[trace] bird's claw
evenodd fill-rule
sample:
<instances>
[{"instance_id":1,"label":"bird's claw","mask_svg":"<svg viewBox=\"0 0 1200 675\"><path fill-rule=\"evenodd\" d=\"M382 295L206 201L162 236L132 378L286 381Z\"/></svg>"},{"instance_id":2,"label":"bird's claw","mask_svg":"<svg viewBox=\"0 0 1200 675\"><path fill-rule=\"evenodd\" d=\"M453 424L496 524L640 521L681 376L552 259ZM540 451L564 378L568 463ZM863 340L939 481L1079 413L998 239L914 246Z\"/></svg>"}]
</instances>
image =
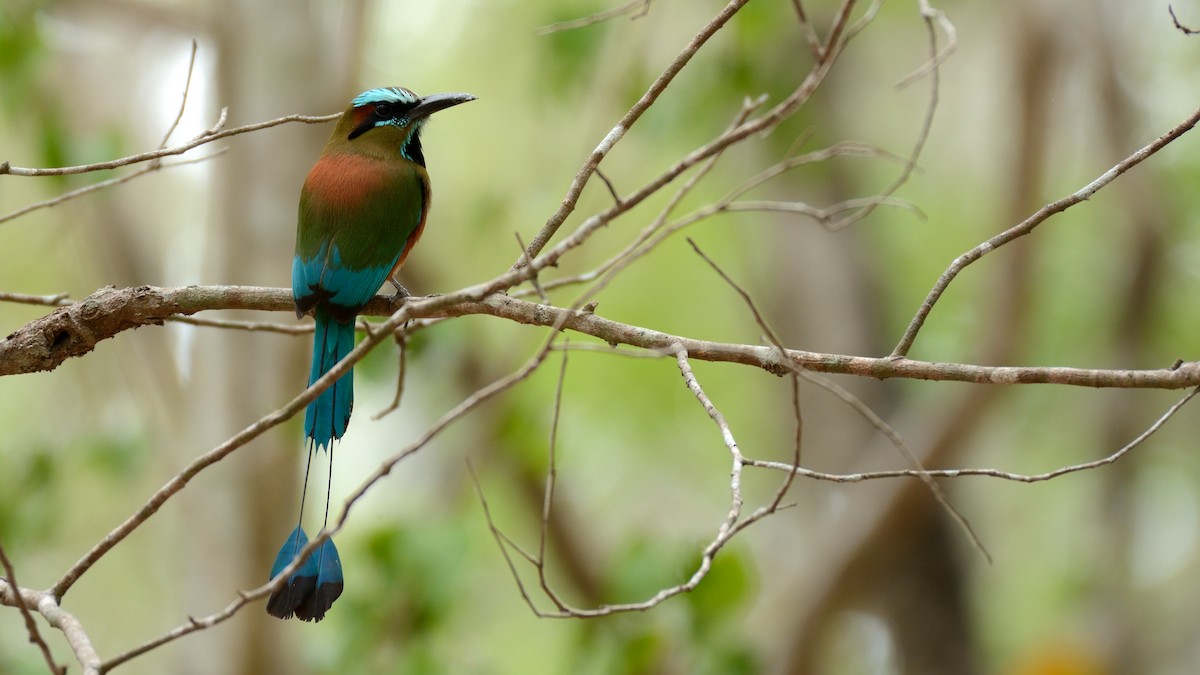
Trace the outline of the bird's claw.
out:
<instances>
[{"instance_id":1,"label":"bird's claw","mask_svg":"<svg viewBox=\"0 0 1200 675\"><path fill-rule=\"evenodd\" d=\"M389 281L396 291L394 295L390 296L389 303L394 306L411 296L410 292L402 285L393 279L389 279Z\"/></svg>"}]
</instances>

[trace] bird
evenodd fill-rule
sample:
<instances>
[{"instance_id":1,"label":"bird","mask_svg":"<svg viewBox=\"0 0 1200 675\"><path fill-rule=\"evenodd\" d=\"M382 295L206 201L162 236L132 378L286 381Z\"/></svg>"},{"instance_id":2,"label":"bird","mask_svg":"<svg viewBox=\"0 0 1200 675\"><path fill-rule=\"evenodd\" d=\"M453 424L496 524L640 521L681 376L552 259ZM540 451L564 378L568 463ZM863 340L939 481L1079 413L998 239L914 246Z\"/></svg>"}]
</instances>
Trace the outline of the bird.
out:
<instances>
[{"instance_id":1,"label":"bird","mask_svg":"<svg viewBox=\"0 0 1200 675\"><path fill-rule=\"evenodd\" d=\"M354 349L356 315L388 281L395 287L397 299L409 295L396 276L424 231L430 205L430 185L421 138L422 131L431 114L477 98L468 93L442 93L422 97L403 87L369 88L354 98L342 114L324 150L308 174L300 194L295 252L292 268L292 290L298 319L311 311L316 319L309 387ZM307 406L304 427L308 455L301 501L301 519L279 550L269 576L273 579L296 559L309 540L301 525L312 455L321 450L329 451L331 474L333 443L345 434L353 407L353 373L350 369ZM268 599L266 611L281 620L294 616L305 621L321 621L344 588L341 559L330 537ZM330 488L327 482L324 528L328 520Z\"/></svg>"}]
</instances>

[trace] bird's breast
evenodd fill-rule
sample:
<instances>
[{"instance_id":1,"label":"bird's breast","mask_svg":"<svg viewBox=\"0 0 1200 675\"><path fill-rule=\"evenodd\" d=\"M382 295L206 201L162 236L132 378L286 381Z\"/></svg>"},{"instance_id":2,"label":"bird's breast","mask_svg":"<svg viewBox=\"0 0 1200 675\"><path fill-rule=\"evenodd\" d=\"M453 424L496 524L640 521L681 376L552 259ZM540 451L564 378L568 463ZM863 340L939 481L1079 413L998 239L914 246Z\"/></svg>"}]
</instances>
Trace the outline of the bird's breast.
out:
<instances>
[{"instance_id":1,"label":"bird's breast","mask_svg":"<svg viewBox=\"0 0 1200 675\"><path fill-rule=\"evenodd\" d=\"M320 203L329 208L352 210L363 206L395 190L397 182L404 180L404 171L397 161L389 161L368 156L344 153L323 156L312 168L305 182L305 190Z\"/></svg>"}]
</instances>

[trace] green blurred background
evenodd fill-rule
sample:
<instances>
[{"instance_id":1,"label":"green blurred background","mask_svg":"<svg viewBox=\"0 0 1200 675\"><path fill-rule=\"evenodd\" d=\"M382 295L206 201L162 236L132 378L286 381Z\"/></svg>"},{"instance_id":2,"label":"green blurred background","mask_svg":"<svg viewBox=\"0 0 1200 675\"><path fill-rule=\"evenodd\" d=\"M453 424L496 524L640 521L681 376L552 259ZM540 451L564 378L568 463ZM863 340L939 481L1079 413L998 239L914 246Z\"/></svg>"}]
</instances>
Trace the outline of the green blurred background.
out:
<instances>
[{"instance_id":1,"label":"green blurred background","mask_svg":"<svg viewBox=\"0 0 1200 675\"><path fill-rule=\"evenodd\" d=\"M942 482L995 558L989 565L915 480L838 484L798 480L789 495L798 504L736 537L699 589L646 612L585 621L538 619L526 608L488 529L464 460L473 462L498 524L527 547L536 547L558 357L528 381L474 413L377 485L355 509L340 539L347 591L322 624L274 621L255 604L228 621L121 666L122 673L1190 673L1200 661L1197 422L1193 406L1119 465L1031 485L974 477ZM386 85L477 94L479 101L438 116L424 135L435 198L428 231L403 276L414 293L446 292L504 271L559 203L580 163L720 3L658 0L645 16L540 36L537 28L617 5L599 0L308 1L6 0L0 7L0 159L28 167L99 161L156 147L178 107L192 38L199 48L189 105L176 141L208 128L226 106L231 127L293 113L335 113L360 89ZM748 289L788 347L844 354L885 356L937 276L955 256L1087 182L1196 108L1200 42L1173 28L1164 2L1022 0L1004 3L940 3L957 28L958 48L941 72L940 104L919 171L898 193L926 215L885 208L843 232L779 214L723 214L685 232ZM186 463L291 398L303 386L310 339L174 325L126 332L52 372L0 380L0 538L24 585L43 589ZM1192 358L1200 293L1200 141L1188 135L1108 189L963 273L936 308L911 355L921 360L1148 369ZM550 578L566 599L581 606L638 601L688 578L729 507L729 457L714 426L682 383L674 361L582 351L570 353L558 439L558 495L550 545ZM82 297L104 285L288 284L299 186L330 127L289 125L220 142L224 154L0 224L0 291ZM291 527L302 469L298 424L293 420L208 470L78 582L66 599L104 657L128 650L263 583L277 544ZM992 387L836 377L895 426L931 467L994 467L1031 474L1108 455L1146 428L1180 392L1090 390L1053 386ZM731 150L684 206L699 207L789 154L852 139L905 155L915 143L929 97L929 79L898 90L894 84L927 60L928 37L914 2L890 2L852 43L810 103L776 131ZM629 193L722 130L747 96L786 97L813 65L790 1L753 1L707 45L602 166L620 192ZM359 369L356 423L337 452L334 503L471 391L521 365L546 332L482 316L441 322L412 337L402 409L372 422L394 394L395 347L378 348ZM597 297L602 317L698 338L755 344L761 337L740 301L677 235L623 273ZM750 368L694 362L696 373L751 458L788 460L792 430L789 382ZM803 388L805 466L848 473L908 465L875 429L819 388ZM751 195L822 205L880 192L900 169L880 159L846 158L797 169ZM655 215L660 198L603 230L546 277L583 273L619 250ZM111 176L0 179L0 214ZM0 674L46 672L14 609L0 610ZM747 510L769 501L782 476L747 470ZM49 310L0 303L0 335ZM594 180L564 233L611 200ZM811 19L824 32L837 3L806 2ZM1176 2L1181 20L1200 26L1200 2ZM58 634L43 627L59 661L75 665ZM579 290L567 287L551 299L569 303Z\"/></svg>"}]
</instances>

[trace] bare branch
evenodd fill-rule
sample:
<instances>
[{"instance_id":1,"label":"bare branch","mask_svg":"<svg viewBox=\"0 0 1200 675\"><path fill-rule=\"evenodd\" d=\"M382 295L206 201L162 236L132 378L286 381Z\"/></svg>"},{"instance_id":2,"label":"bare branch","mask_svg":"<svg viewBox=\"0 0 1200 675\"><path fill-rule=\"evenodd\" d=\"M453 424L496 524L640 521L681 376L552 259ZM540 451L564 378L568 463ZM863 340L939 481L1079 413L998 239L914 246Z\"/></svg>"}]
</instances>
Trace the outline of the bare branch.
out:
<instances>
[{"instance_id":1,"label":"bare branch","mask_svg":"<svg viewBox=\"0 0 1200 675\"><path fill-rule=\"evenodd\" d=\"M806 43L815 61L820 61L824 56L823 47L814 27L808 19L801 0L792 0L793 7L797 15L797 19Z\"/></svg>"},{"instance_id":2,"label":"bare branch","mask_svg":"<svg viewBox=\"0 0 1200 675\"><path fill-rule=\"evenodd\" d=\"M571 330L597 338L610 345L622 344L665 355L675 342L683 345L691 359L751 365L781 376L790 371L789 363L813 372L852 375L877 379L898 378L990 384L1057 384L1086 387L1180 389L1200 385L1200 362L1183 362L1158 369L1120 370L1049 367L992 366L911 360L905 357L863 357L788 349L782 359L774 347L700 340L606 319L592 312L534 303L499 294L475 298L490 287L485 283L445 295L409 298L405 302L409 319L485 314L525 324ZM195 286L172 289L144 286L124 289L103 288L87 298L27 324L0 341L0 375L52 370L67 358L88 352L98 341L124 330L150 324L157 325L175 313L192 313L207 309L240 309L293 312L291 289L225 286ZM378 296L362 310L364 315L392 316L391 298ZM380 323L378 329L389 334L395 327Z\"/></svg>"},{"instance_id":3,"label":"bare branch","mask_svg":"<svg viewBox=\"0 0 1200 675\"><path fill-rule=\"evenodd\" d=\"M597 167L595 173L605 185L610 195L618 206L621 204L621 200L620 196L611 180L604 174L599 167Z\"/></svg>"},{"instance_id":4,"label":"bare branch","mask_svg":"<svg viewBox=\"0 0 1200 675\"><path fill-rule=\"evenodd\" d=\"M1200 120L1200 109L1197 109L1184 120L1169 131L1127 157L1089 183L1073 193L1046 205L1020 223L998 234L956 258L941 275L923 302L906 329L900 341L892 351L892 358L900 358L907 355L927 317L948 286L963 269L983 256L1008 243L1033 232L1036 227L1051 217L1087 199L1121 175L1148 158L1193 128Z\"/></svg>"},{"instance_id":5,"label":"bare branch","mask_svg":"<svg viewBox=\"0 0 1200 675\"><path fill-rule=\"evenodd\" d=\"M398 358L395 393L392 401L389 405L372 416L371 420L378 420L398 409L403 396L405 379L407 374L408 333L402 329L395 333L394 338L397 346Z\"/></svg>"},{"instance_id":6,"label":"bare branch","mask_svg":"<svg viewBox=\"0 0 1200 675\"><path fill-rule=\"evenodd\" d=\"M563 391L569 351L564 349L556 385L554 403L548 445L548 463L544 489L538 549L535 565L542 590L553 601L560 611L567 611L568 607L553 590L546 575L546 551L550 526L551 513L557 476L557 438L561 413Z\"/></svg>"},{"instance_id":7,"label":"bare branch","mask_svg":"<svg viewBox=\"0 0 1200 675\"><path fill-rule=\"evenodd\" d=\"M20 588L14 567L7 555L2 545L0 545L0 564L3 568L8 586L15 591L12 598L24 620L29 641L39 648L51 673L59 675L65 675L67 667L57 665L48 646L42 637L29 607L36 607L36 603L26 604L24 596L19 592Z\"/></svg>"},{"instance_id":8,"label":"bare branch","mask_svg":"<svg viewBox=\"0 0 1200 675\"><path fill-rule=\"evenodd\" d=\"M890 206L908 211L918 217L924 219L926 215L913 203L892 197L873 196L864 198L850 199L823 208L815 207L803 202L795 201L761 200L745 200L733 202L721 209L726 212L773 212L795 214L806 216L829 230L833 230L842 224L834 219L843 212L862 209L867 207Z\"/></svg>"},{"instance_id":9,"label":"bare branch","mask_svg":"<svg viewBox=\"0 0 1200 675\"><path fill-rule=\"evenodd\" d=\"M126 183L134 179L161 169L170 168L207 161L224 153L226 149L222 148L205 156L163 164L160 160L153 160L144 166L129 174L108 179L72 190L48 199L24 206L0 217L0 224L17 218L39 209L53 207L95 191Z\"/></svg>"},{"instance_id":10,"label":"bare branch","mask_svg":"<svg viewBox=\"0 0 1200 675\"><path fill-rule=\"evenodd\" d=\"M731 498L730 510L718 533L719 537L728 532L737 522L744 501L740 489L740 480L744 459L731 428L723 415L704 391L691 368L686 351L681 344L675 343L672 347L680 372L684 379L685 384L697 399L718 428L721 434L722 440L732 456L731 480L730 484Z\"/></svg>"},{"instance_id":11,"label":"bare branch","mask_svg":"<svg viewBox=\"0 0 1200 675\"><path fill-rule=\"evenodd\" d=\"M68 645L75 655L85 675L99 675L102 671L99 658L86 631L76 617L60 607L56 598L51 592L22 588L0 578L0 604L30 608L36 608L51 626L61 631Z\"/></svg>"},{"instance_id":12,"label":"bare branch","mask_svg":"<svg viewBox=\"0 0 1200 675\"><path fill-rule=\"evenodd\" d=\"M63 306L72 304L68 293L61 293L53 295L37 295L6 292L0 292L0 302L49 306Z\"/></svg>"},{"instance_id":13,"label":"bare branch","mask_svg":"<svg viewBox=\"0 0 1200 675\"><path fill-rule=\"evenodd\" d=\"M1175 28L1187 35L1191 35L1200 34L1200 29L1193 29L1186 26L1181 23L1174 12L1173 7L1169 3L1168 10Z\"/></svg>"},{"instance_id":14,"label":"bare branch","mask_svg":"<svg viewBox=\"0 0 1200 675\"><path fill-rule=\"evenodd\" d=\"M573 211L584 188L601 161L632 126L654 103L660 95L703 45L735 15L749 0L731 0L720 13L699 31L651 85L643 95L604 138L589 156L577 173L559 209L552 215L530 244L525 256L514 263L514 268L520 267L525 259L533 260L537 257L566 219Z\"/></svg>"},{"instance_id":15,"label":"bare branch","mask_svg":"<svg viewBox=\"0 0 1200 675\"><path fill-rule=\"evenodd\" d=\"M957 50L957 31L955 27L943 11L934 8L929 5L928 0L918 0L921 15L930 30L933 48L931 57L924 65L898 82L897 88L902 89L932 73L936 74L939 67ZM947 43L940 51L936 48L936 34L935 25L946 35Z\"/></svg>"},{"instance_id":16,"label":"bare branch","mask_svg":"<svg viewBox=\"0 0 1200 675\"><path fill-rule=\"evenodd\" d=\"M1199 393L1200 389L1193 389L1175 403L1149 427L1126 445L1106 457L1096 460L1067 466L1040 474L1022 474L996 469L929 469L922 472L913 469L843 474L835 474L810 470L796 465L747 458L746 463L751 466L787 471L806 478L841 483L852 483L873 480L906 477L920 477L921 473L938 478L957 478L970 476L995 478L1017 482L1032 483L1048 481L1068 474L1100 468L1114 463L1143 443L1166 424L1183 406Z\"/></svg>"},{"instance_id":17,"label":"bare branch","mask_svg":"<svg viewBox=\"0 0 1200 675\"><path fill-rule=\"evenodd\" d=\"M197 42L194 38L191 42L191 48L187 72L184 86L178 111L174 119L168 129L165 133L159 147L160 150L165 148L169 140L181 121L185 112L189 93L192 80L197 52Z\"/></svg>"},{"instance_id":18,"label":"bare branch","mask_svg":"<svg viewBox=\"0 0 1200 675\"><path fill-rule=\"evenodd\" d=\"M623 249L597 268L589 272L572 277L556 279L546 283L544 288L551 289L567 285L595 280L603 275L607 276L584 295L591 298L602 289L616 272L651 250L665 237L656 238L650 245L642 245L662 228L677 206L712 169L724 151L719 151L707 159L700 167L673 195L654 220L641 231L638 236ZM741 125L750 114L765 103L766 97L761 96L755 99L746 98L741 108L725 131L729 132ZM527 294L526 290L513 293L514 297L520 297ZM617 203L621 202L618 196Z\"/></svg>"},{"instance_id":19,"label":"bare branch","mask_svg":"<svg viewBox=\"0 0 1200 675\"><path fill-rule=\"evenodd\" d=\"M71 175L118 168L130 165L182 154L202 145L233 136L294 122L313 124L332 121L340 117L340 113L321 116L311 116L295 114L281 117L275 119L222 130L225 120L225 110L216 124L189 141L169 148L162 148L108 161L84 165L52 168L30 168L11 166L8 161L0 163L0 174L10 174L16 176L54 176Z\"/></svg>"},{"instance_id":20,"label":"bare branch","mask_svg":"<svg viewBox=\"0 0 1200 675\"><path fill-rule=\"evenodd\" d=\"M535 35L545 35L557 32L576 29L593 25L627 14L632 14L631 19L640 18L648 13L652 0L629 0L625 4L587 16L578 19L556 23L541 27L535 31Z\"/></svg>"},{"instance_id":21,"label":"bare branch","mask_svg":"<svg viewBox=\"0 0 1200 675\"><path fill-rule=\"evenodd\" d=\"M932 73L929 98L922 124L907 162L899 176L878 195L872 199L868 199L862 208L841 220L833 223L827 227L834 230L842 229L860 221L870 215L876 207L886 202L901 187L906 184L914 171L932 130L933 118L938 107L940 92L940 63L952 53L956 43L956 33L953 25L942 12L930 8L926 0L919 0L922 12L927 28L929 42L930 58L927 64L928 71L919 71L922 77L926 72ZM942 53L938 51L937 32L935 21L948 35L949 45ZM900 86L905 86L913 80L905 80Z\"/></svg>"}]
</instances>

